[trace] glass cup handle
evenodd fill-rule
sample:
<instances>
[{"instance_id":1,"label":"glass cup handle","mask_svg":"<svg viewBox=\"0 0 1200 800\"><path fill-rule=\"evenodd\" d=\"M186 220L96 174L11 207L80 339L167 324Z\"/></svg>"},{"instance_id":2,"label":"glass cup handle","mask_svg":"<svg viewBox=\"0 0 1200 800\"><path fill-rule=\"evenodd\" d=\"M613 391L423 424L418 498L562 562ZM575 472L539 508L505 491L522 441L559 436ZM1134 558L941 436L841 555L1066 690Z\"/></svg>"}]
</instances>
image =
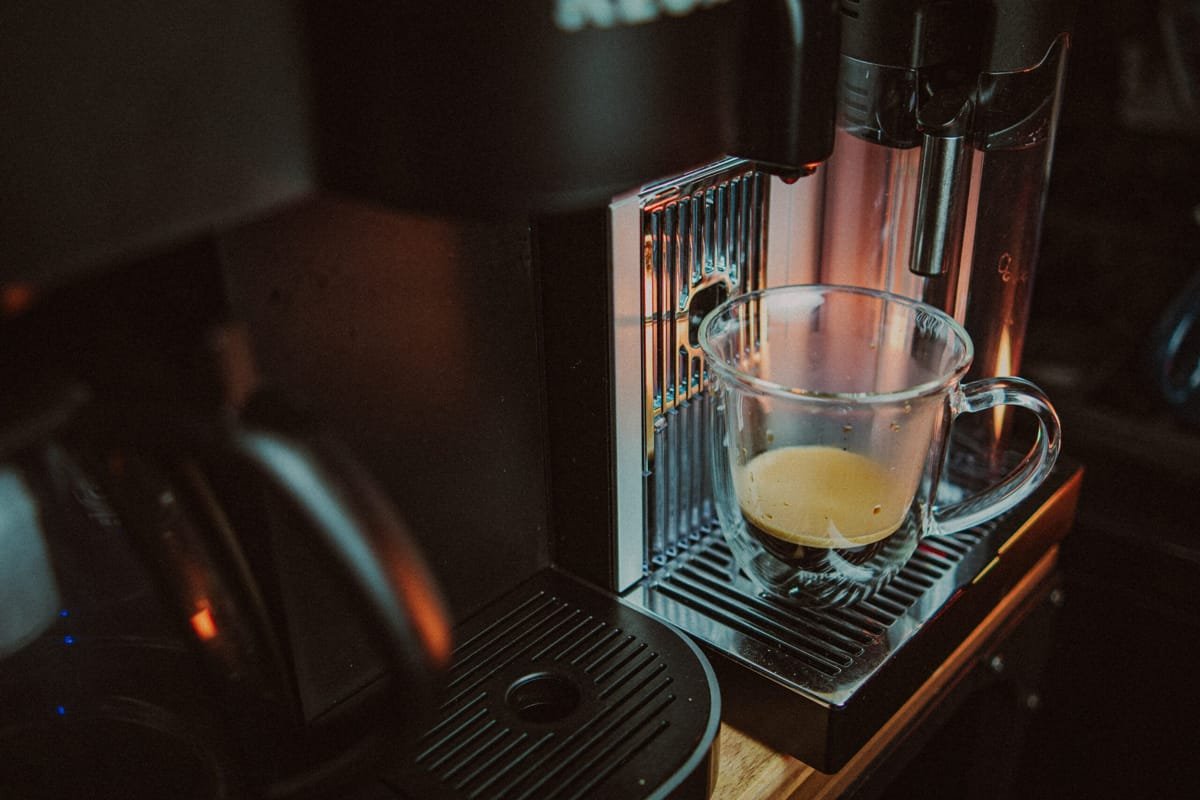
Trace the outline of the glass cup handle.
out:
<instances>
[{"instance_id":1,"label":"glass cup handle","mask_svg":"<svg viewBox=\"0 0 1200 800\"><path fill-rule=\"evenodd\" d=\"M950 534L974 527L1007 511L1029 496L1043 481L1053 468L1061 448L1061 430L1058 416L1043 391L1033 383L1017 377L998 377L978 380L960 386L951 397L951 422L962 413L977 413L1005 405L1015 406L1033 412L1040 426L1035 441L1018 465L998 483L945 508L933 508L934 530L939 534Z\"/></svg>"}]
</instances>

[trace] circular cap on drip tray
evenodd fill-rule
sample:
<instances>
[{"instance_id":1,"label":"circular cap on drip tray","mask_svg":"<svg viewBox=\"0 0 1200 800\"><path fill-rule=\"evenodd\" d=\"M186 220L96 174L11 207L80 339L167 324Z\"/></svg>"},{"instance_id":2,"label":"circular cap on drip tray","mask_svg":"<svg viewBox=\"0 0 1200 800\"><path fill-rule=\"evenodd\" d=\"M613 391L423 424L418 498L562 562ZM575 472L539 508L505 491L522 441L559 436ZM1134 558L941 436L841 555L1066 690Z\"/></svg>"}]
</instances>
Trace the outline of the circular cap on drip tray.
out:
<instances>
[{"instance_id":1,"label":"circular cap on drip tray","mask_svg":"<svg viewBox=\"0 0 1200 800\"><path fill-rule=\"evenodd\" d=\"M546 569L463 624L456 631L457 646L437 724L424 733L411 755L384 780L405 797L550 800L603 797L708 797L721 706L715 677L706 659L692 642L665 624L563 574Z\"/></svg>"}]
</instances>

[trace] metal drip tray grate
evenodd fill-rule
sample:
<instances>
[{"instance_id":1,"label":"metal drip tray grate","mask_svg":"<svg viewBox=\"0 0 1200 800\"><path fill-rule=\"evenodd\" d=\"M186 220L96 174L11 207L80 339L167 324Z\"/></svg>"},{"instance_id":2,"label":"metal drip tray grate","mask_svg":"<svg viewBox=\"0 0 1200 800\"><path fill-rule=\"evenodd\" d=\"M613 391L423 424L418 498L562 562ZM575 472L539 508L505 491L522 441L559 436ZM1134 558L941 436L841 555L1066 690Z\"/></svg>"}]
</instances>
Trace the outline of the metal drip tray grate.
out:
<instances>
[{"instance_id":1,"label":"metal drip tray grate","mask_svg":"<svg viewBox=\"0 0 1200 800\"><path fill-rule=\"evenodd\" d=\"M875 597L845 609L816 609L792 606L760 596L744 575L737 571L729 548L719 534L710 534L654 582L654 593L704 612L705 616L736 633L766 642L791 659L792 674L803 677L806 688L832 702L842 702L855 690L872 664L880 661L905 627L906 615L918 608L941 605L955 586L939 584L965 562L980 568L987 559L970 557L996 527L986 529L976 529L932 545L923 543L899 575Z\"/></svg>"},{"instance_id":2,"label":"metal drip tray grate","mask_svg":"<svg viewBox=\"0 0 1200 800\"><path fill-rule=\"evenodd\" d=\"M484 800L565 800L596 797L705 796L720 709L715 680L706 659L691 642L658 621L561 574L547 570L461 626L439 721L423 735L400 771L389 780L395 790L415 798L456 797Z\"/></svg>"},{"instance_id":3,"label":"metal drip tray grate","mask_svg":"<svg viewBox=\"0 0 1200 800\"><path fill-rule=\"evenodd\" d=\"M628 599L686 631L712 655L725 703L725 719L757 738L826 772L836 771L890 717L1032 564L1066 533L1065 524L1034 524L1047 508L1061 506L1056 497L1073 498L1072 469L1058 470L1026 503L998 521L952 536L927 539L896 578L873 598L844 609L810 609L762 596L738 568L719 532L707 534L663 568L652 573Z\"/></svg>"}]
</instances>

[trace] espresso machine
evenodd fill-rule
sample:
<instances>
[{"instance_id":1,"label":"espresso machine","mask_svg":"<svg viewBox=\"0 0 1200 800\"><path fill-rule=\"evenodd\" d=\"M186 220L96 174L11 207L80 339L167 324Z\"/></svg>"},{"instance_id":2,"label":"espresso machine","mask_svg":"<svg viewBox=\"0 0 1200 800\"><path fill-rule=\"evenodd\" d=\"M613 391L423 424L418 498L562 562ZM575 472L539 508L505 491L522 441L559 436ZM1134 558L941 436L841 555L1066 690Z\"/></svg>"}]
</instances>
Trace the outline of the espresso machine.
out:
<instances>
[{"instance_id":1,"label":"espresso machine","mask_svg":"<svg viewBox=\"0 0 1200 800\"><path fill-rule=\"evenodd\" d=\"M979 617L1068 528L1080 476L1067 465L1025 511L959 535L928 541L889 588L849 613L791 608L763 596L739 573L717 528L705 453L711 409L698 323L727 297L770 286L817 283L845 284L895 292L937 306L964 323L976 346L972 377L1015 375L1020 362L1072 15L1072 3L839 3L840 31L832 149L827 160L781 169L766 158L727 157L619 194L601 219L542 224L539 251L559 260L576 257L580 242L607 243L610 273L591 290L606 293L611 307L588 328L576 302L579 284L543 279L555 512L591 520L588 540L604 547L579 554L572 542L560 542L559 557L573 571L674 623L704 644L720 679L726 719L775 748L829 773L841 768L945 656L949 629ZM955 423L955 444L938 495L952 504L1016 464L1014 420L998 413L980 425ZM577 390L580 372L608 382L591 400ZM580 462L577 448L582 441L612 460ZM584 340L600 324L607 331L602 342ZM1028 526L1030 514L1044 517L1040 526Z\"/></svg>"},{"instance_id":2,"label":"espresso machine","mask_svg":"<svg viewBox=\"0 0 1200 800\"><path fill-rule=\"evenodd\" d=\"M204 6L122 3L104 8L65 0L16 5L0 34L0 173L0 264L4 493L0 563L22 564L27 623L0 626L0 692L32 699L0 719L0 787L102 796L168 773L197 796L528 797L706 796L712 787L721 719L825 771L836 771L1068 527L1079 475L1067 469L1010 518L923 551L880 598L837 613L779 606L760 598L730 566L707 494L705 368L695 335L701 318L725 298L763 286L831 280L892 289L933 302L961 318L976 340L979 375L1017 369L1071 14L1061 3L715 0L470 3L256 1ZM65 782L51 742L74 724L70 766L90 763L112 729L125 729L130 776ZM220 621L247 620L234 671L194 587L234 585ZM106 657L94 681L70 657L113 640L155 643L163 663ZM106 537L129 541L103 564L70 543ZM976 439L986 464L1005 451L1001 427ZM192 550L171 545L182 515L195 519ZM58 701L45 674L75 688L76 704ZM83 627L73 596L110 627ZM160 740L173 743L175 760L154 754Z\"/></svg>"}]
</instances>

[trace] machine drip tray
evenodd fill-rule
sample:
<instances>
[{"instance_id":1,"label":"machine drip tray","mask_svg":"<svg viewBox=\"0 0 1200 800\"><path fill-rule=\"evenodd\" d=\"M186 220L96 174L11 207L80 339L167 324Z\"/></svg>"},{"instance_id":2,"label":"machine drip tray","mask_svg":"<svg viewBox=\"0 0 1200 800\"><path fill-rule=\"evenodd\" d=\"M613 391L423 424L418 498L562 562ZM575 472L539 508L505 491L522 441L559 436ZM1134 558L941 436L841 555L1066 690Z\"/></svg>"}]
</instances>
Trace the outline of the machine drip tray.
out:
<instances>
[{"instance_id":1,"label":"machine drip tray","mask_svg":"<svg viewBox=\"0 0 1200 800\"><path fill-rule=\"evenodd\" d=\"M423 735L411 754L385 780L393 791L410 798L565 800L585 798L703 798L709 795L716 768L715 748L721 708L716 679L708 660L691 641L661 622L573 578L551 569L538 574L457 628L457 645L438 722Z\"/></svg>"},{"instance_id":2,"label":"machine drip tray","mask_svg":"<svg viewBox=\"0 0 1200 800\"><path fill-rule=\"evenodd\" d=\"M902 705L1040 558L1066 535L1074 516L1083 470L1060 460L1060 465L1030 499L1001 519L953 536L927 539L898 576L875 597L844 609L815 610L788 605L761 595L736 566L720 532L704 535L624 599L676 625L697 640L712 657L725 705L725 720L776 750L787 752L823 772L837 772Z\"/></svg>"}]
</instances>

